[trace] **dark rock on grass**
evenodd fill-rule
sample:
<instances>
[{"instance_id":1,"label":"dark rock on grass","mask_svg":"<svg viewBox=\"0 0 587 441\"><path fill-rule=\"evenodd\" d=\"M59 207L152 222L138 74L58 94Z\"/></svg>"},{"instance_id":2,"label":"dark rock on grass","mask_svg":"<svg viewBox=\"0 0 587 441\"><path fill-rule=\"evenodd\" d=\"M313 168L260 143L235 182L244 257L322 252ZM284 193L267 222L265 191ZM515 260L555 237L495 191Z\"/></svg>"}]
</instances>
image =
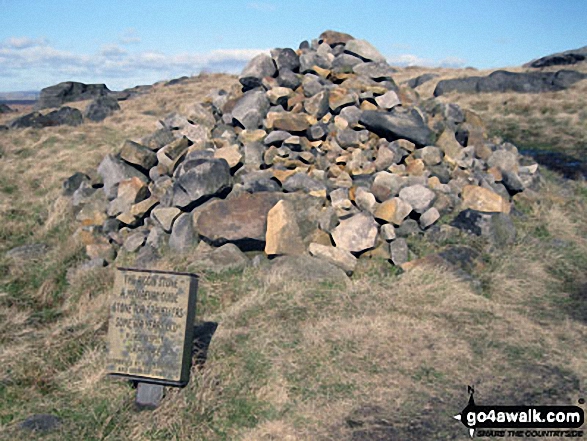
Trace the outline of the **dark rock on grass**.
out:
<instances>
[{"instance_id":1,"label":"dark rock on grass","mask_svg":"<svg viewBox=\"0 0 587 441\"><path fill-rule=\"evenodd\" d=\"M68 102L85 100L107 95L112 92L103 84L87 84L76 82L63 82L56 85L45 88L41 90L39 99L36 106L39 109L54 107L58 107Z\"/></svg>"},{"instance_id":2,"label":"dark rock on grass","mask_svg":"<svg viewBox=\"0 0 587 441\"><path fill-rule=\"evenodd\" d=\"M571 86L577 82L587 78L587 74L575 71L563 70L556 72L534 72L518 73L499 70L492 73L486 77L472 77L452 79L439 81L434 92L434 96L439 96L449 92L469 93L496 92L500 93L509 92L531 93L552 92L563 90Z\"/></svg>"},{"instance_id":3,"label":"dark rock on grass","mask_svg":"<svg viewBox=\"0 0 587 441\"><path fill-rule=\"evenodd\" d=\"M399 113L394 109L390 112L368 111L363 111L359 122L371 131L391 141L398 139L406 139L414 143L419 146L434 145L434 133L430 130L421 116L417 111Z\"/></svg>"},{"instance_id":4,"label":"dark rock on grass","mask_svg":"<svg viewBox=\"0 0 587 441\"><path fill-rule=\"evenodd\" d=\"M183 77L176 78L169 81L164 84L164 87L172 86L175 85L180 84L190 79L190 77L188 76L181 76Z\"/></svg>"},{"instance_id":5,"label":"dark rock on grass","mask_svg":"<svg viewBox=\"0 0 587 441\"><path fill-rule=\"evenodd\" d=\"M436 74L430 73L426 73L409 80L405 83L411 88L414 89L431 80L439 76Z\"/></svg>"},{"instance_id":6,"label":"dark rock on grass","mask_svg":"<svg viewBox=\"0 0 587 441\"><path fill-rule=\"evenodd\" d=\"M42 257L48 252L49 248L46 244L39 243L33 244L24 245L10 249L5 256L13 259L24 260L30 260L37 259Z\"/></svg>"},{"instance_id":7,"label":"dark rock on grass","mask_svg":"<svg viewBox=\"0 0 587 441\"><path fill-rule=\"evenodd\" d=\"M14 110L6 104L2 103L0 103L0 114L15 112L15 110Z\"/></svg>"},{"instance_id":8,"label":"dark rock on grass","mask_svg":"<svg viewBox=\"0 0 587 441\"><path fill-rule=\"evenodd\" d=\"M0 125L0 132L6 131L9 130L9 127L5 125ZM0 156L1 158L1 153Z\"/></svg>"},{"instance_id":9,"label":"dark rock on grass","mask_svg":"<svg viewBox=\"0 0 587 441\"><path fill-rule=\"evenodd\" d=\"M26 430L40 432L47 432L55 429L61 424L61 420L56 416L48 414L37 414L29 417L22 422L21 422L19 426L21 430Z\"/></svg>"},{"instance_id":10,"label":"dark rock on grass","mask_svg":"<svg viewBox=\"0 0 587 441\"><path fill-rule=\"evenodd\" d=\"M493 245L500 247L511 244L515 241L516 235L516 230L509 215L502 213L488 213L467 209L460 213L451 223L452 226L475 235L484 237Z\"/></svg>"},{"instance_id":11,"label":"dark rock on grass","mask_svg":"<svg viewBox=\"0 0 587 441\"><path fill-rule=\"evenodd\" d=\"M294 280L304 282L312 282L316 283L325 282L329 282L333 283L340 282L345 283L348 279L346 273L340 268L330 263L318 258L302 255L304 256L283 256L275 258L272 262L266 276L268 281L273 282L281 286L289 281Z\"/></svg>"},{"instance_id":12,"label":"dark rock on grass","mask_svg":"<svg viewBox=\"0 0 587 441\"><path fill-rule=\"evenodd\" d=\"M84 113L85 118L95 122L100 122L110 116L121 109L116 99L110 96L105 96L103 97L98 97L87 106Z\"/></svg>"},{"instance_id":13,"label":"dark rock on grass","mask_svg":"<svg viewBox=\"0 0 587 441\"><path fill-rule=\"evenodd\" d=\"M250 260L247 257L237 246L231 243L228 243L209 252L197 255L193 262L196 267L215 273L232 270L239 270L243 269L251 264Z\"/></svg>"},{"instance_id":14,"label":"dark rock on grass","mask_svg":"<svg viewBox=\"0 0 587 441\"><path fill-rule=\"evenodd\" d=\"M587 61L587 46L578 49L574 49L558 53L548 55L532 61L523 65L524 67L539 68L554 66L571 65Z\"/></svg>"},{"instance_id":15,"label":"dark rock on grass","mask_svg":"<svg viewBox=\"0 0 587 441\"><path fill-rule=\"evenodd\" d=\"M53 126L64 125L76 126L81 124L83 121L82 113L76 109L68 107L62 107L62 108L44 115L39 112L33 112L22 116L10 122L9 127L13 129L26 128L41 128Z\"/></svg>"},{"instance_id":16,"label":"dark rock on grass","mask_svg":"<svg viewBox=\"0 0 587 441\"><path fill-rule=\"evenodd\" d=\"M90 183L90 179L88 175L80 172L77 172L62 182L62 188L63 186L62 194L65 196L72 196L75 191L84 183Z\"/></svg>"}]
</instances>

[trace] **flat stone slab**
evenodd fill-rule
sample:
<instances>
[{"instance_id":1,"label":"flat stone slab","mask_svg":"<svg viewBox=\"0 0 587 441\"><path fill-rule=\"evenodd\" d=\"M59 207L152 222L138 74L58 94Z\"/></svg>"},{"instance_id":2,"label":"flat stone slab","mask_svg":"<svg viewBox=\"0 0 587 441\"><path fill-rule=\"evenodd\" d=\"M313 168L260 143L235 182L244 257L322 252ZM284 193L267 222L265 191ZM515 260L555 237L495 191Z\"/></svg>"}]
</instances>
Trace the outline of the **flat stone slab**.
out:
<instances>
[{"instance_id":1,"label":"flat stone slab","mask_svg":"<svg viewBox=\"0 0 587 441\"><path fill-rule=\"evenodd\" d=\"M137 391L135 400L135 404L138 410L152 410L157 408L160 404L164 396L164 386L139 382L137 386Z\"/></svg>"}]
</instances>

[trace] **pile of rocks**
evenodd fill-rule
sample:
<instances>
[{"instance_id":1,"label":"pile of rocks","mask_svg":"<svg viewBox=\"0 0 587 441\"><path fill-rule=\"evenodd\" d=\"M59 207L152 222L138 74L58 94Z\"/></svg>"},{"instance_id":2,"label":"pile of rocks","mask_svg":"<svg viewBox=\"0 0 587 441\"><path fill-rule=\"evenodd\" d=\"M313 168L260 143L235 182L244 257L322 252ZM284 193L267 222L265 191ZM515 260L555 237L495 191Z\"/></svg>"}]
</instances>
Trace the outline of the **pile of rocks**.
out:
<instances>
[{"instance_id":1,"label":"pile of rocks","mask_svg":"<svg viewBox=\"0 0 587 441\"><path fill-rule=\"evenodd\" d=\"M188 252L191 259L211 268L241 266L264 257L310 255L353 273L359 257L381 256L400 266L409 256L405 237L433 229L443 215L465 210L458 224L476 234L490 234L493 216L508 219L512 196L535 183L537 165L522 165L515 145L488 142L483 124L476 113L432 100L423 103L408 85L397 86L392 77L394 71L372 44L343 33L327 31L314 41L301 43L298 50L279 48L251 60L239 77L241 86L228 90L213 90L204 103L189 103L179 112L168 116L157 131L138 142L127 140L118 154L106 156L98 168L100 182L78 172L64 183L64 192L71 197L80 226L75 235L85 244L91 266L112 262L120 250L138 254L139 265L148 265L165 245L175 252Z\"/></svg>"}]
</instances>

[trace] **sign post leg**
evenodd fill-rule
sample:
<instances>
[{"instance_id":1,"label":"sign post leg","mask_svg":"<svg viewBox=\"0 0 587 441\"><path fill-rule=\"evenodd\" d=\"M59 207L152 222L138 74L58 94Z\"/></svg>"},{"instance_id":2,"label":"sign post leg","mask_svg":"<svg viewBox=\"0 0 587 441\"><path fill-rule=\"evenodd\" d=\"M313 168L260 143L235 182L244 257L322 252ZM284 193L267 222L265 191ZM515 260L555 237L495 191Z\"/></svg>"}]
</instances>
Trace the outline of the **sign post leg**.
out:
<instances>
[{"instance_id":1,"label":"sign post leg","mask_svg":"<svg viewBox=\"0 0 587 441\"><path fill-rule=\"evenodd\" d=\"M160 385L139 382L137 385L137 389L135 401L136 406L140 410L148 409L149 410L154 410L160 405L161 401L164 396L164 386Z\"/></svg>"}]
</instances>

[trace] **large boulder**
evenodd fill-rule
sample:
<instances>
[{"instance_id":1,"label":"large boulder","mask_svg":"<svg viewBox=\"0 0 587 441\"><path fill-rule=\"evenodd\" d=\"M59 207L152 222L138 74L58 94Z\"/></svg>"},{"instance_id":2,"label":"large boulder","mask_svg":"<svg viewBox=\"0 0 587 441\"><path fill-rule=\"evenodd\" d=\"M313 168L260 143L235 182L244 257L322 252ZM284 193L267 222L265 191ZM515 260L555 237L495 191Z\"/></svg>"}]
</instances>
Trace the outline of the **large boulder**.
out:
<instances>
[{"instance_id":1,"label":"large boulder","mask_svg":"<svg viewBox=\"0 0 587 441\"><path fill-rule=\"evenodd\" d=\"M196 222L196 228L199 234L212 244L217 246L229 242L236 243L241 248L264 250L265 246L267 226L267 217L269 212L281 198L279 193L265 192L251 194L243 193L235 197L224 200L215 200L211 202L200 212Z\"/></svg>"},{"instance_id":2,"label":"large boulder","mask_svg":"<svg viewBox=\"0 0 587 441\"><path fill-rule=\"evenodd\" d=\"M219 194L228 189L231 184L230 168L226 160L222 159L196 159L198 160L186 161L183 166L183 173L176 181L173 188L173 205L182 208Z\"/></svg>"},{"instance_id":3,"label":"large boulder","mask_svg":"<svg viewBox=\"0 0 587 441\"><path fill-rule=\"evenodd\" d=\"M42 89L36 107L39 109L54 107L58 107L68 102L81 101L107 95L112 92L103 84L87 84L68 81Z\"/></svg>"},{"instance_id":4,"label":"large boulder","mask_svg":"<svg viewBox=\"0 0 587 441\"><path fill-rule=\"evenodd\" d=\"M582 48L570 50L545 56L525 64L522 66L533 68L541 68L553 66L572 65L584 62L587 60L587 46L582 47Z\"/></svg>"},{"instance_id":5,"label":"large boulder","mask_svg":"<svg viewBox=\"0 0 587 441\"><path fill-rule=\"evenodd\" d=\"M407 112L397 112L395 108L388 112L383 112L371 110L365 110L361 115L359 122L371 131L391 141L397 139L406 139L413 142L417 145L422 146L430 145L434 143L434 134L428 127L425 122L417 111Z\"/></svg>"},{"instance_id":6,"label":"large boulder","mask_svg":"<svg viewBox=\"0 0 587 441\"><path fill-rule=\"evenodd\" d=\"M267 280L272 284L276 283L282 286L284 282L292 281L316 283L322 283L326 282L335 283L346 283L348 278L344 270L327 261L319 258L304 255L302 256L281 256L274 259L267 273Z\"/></svg>"},{"instance_id":7,"label":"large boulder","mask_svg":"<svg viewBox=\"0 0 587 441\"><path fill-rule=\"evenodd\" d=\"M22 116L10 122L9 127L14 129L23 128L40 128L63 125L77 126L83 123L83 117L80 111L77 109L69 107L63 107L59 109L45 114L36 111Z\"/></svg>"},{"instance_id":8,"label":"large boulder","mask_svg":"<svg viewBox=\"0 0 587 441\"><path fill-rule=\"evenodd\" d=\"M100 122L109 116L120 110L120 107L117 100L111 96L100 96L92 101L86 108L84 114L85 118L95 122Z\"/></svg>"}]
</instances>

